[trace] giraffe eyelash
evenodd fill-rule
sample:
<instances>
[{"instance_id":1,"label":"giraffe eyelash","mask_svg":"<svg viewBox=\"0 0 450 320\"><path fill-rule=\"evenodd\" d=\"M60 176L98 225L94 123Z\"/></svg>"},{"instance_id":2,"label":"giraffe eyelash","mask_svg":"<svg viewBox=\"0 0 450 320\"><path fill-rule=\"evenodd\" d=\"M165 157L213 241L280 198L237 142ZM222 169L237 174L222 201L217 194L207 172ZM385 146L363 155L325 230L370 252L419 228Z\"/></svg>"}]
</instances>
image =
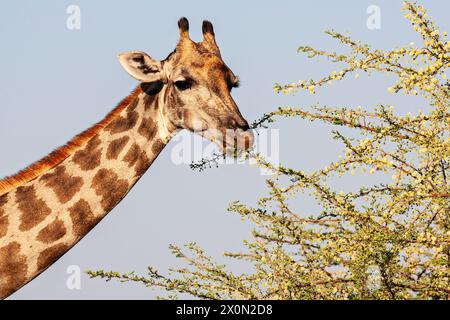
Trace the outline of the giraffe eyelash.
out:
<instances>
[{"instance_id":1,"label":"giraffe eyelash","mask_svg":"<svg viewBox=\"0 0 450 320\"><path fill-rule=\"evenodd\" d=\"M238 88L240 85L240 80L237 76L236 79L233 83L230 79L228 82L228 86L230 90L233 88Z\"/></svg>"}]
</instances>

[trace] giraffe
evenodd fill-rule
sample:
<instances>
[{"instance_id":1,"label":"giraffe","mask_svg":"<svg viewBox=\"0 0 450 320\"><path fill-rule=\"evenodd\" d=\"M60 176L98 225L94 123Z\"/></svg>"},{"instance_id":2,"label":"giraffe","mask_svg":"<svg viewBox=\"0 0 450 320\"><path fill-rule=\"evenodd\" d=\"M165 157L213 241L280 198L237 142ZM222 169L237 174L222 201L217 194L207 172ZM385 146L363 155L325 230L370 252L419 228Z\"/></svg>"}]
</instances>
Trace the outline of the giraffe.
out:
<instances>
[{"instance_id":1,"label":"giraffe","mask_svg":"<svg viewBox=\"0 0 450 320\"><path fill-rule=\"evenodd\" d=\"M193 42L189 36L189 23L185 17L178 21L179 39L175 49L166 59L159 62L140 50L119 54L119 62L127 72L139 82L138 86L103 119L42 159L14 175L0 180L0 299L7 297L44 271L79 241L122 200L147 170L173 136L184 129L197 133L219 145L224 151L228 148L248 149L253 143L253 135L231 95L231 89L238 86L238 79L222 59L212 25L208 20L202 24L203 38L201 42Z\"/></svg>"}]
</instances>

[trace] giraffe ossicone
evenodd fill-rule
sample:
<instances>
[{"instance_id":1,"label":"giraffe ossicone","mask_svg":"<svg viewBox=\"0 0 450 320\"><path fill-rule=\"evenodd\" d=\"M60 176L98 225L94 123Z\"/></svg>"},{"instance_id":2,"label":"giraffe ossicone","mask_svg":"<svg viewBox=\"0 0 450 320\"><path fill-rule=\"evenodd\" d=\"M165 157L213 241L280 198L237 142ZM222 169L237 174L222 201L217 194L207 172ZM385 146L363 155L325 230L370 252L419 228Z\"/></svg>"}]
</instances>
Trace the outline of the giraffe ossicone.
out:
<instances>
[{"instance_id":1,"label":"giraffe ossicone","mask_svg":"<svg viewBox=\"0 0 450 320\"><path fill-rule=\"evenodd\" d=\"M229 147L245 149L253 145L253 135L230 93L232 88L238 86L238 79L223 61L216 43L212 23L203 21L203 42L194 42L189 37L189 22L183 17L179 22L180 38L175 50L164 60L158 61L143 52L135 51L119 54L119 62L130 75L142 83L102 120L41 160L12 176L0 180L0 298L5 298L44 271L81 239L108 213L121 201L147 170L165 146L178 131L185 129L195 132L217 143L223 150Z\"/></svg>"}]
</instances>

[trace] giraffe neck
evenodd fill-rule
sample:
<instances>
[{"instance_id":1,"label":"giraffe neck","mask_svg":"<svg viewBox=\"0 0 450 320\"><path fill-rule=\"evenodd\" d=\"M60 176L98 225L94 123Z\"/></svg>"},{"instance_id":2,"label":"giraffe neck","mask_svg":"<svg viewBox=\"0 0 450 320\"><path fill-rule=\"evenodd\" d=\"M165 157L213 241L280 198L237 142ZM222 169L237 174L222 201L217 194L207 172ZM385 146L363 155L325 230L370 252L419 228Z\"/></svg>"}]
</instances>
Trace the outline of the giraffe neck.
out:
<instances>
[{"instance_id":1,"label":"giraffe neck","mask_svg":"<svg viewBox=\"0 0 450 320\"><path fill-rule=\"evenodd\" d=\"M0 299L8 296L46 269L81 239L108 213L121 201L156 158L175 132L166 121L163 113L164 109L163 92L155 95L149 95L137 89L134 96L118 115L94 135L81 147L58 164L32 180L21 185L0 196Z\"/></svg>"}]
</instances>

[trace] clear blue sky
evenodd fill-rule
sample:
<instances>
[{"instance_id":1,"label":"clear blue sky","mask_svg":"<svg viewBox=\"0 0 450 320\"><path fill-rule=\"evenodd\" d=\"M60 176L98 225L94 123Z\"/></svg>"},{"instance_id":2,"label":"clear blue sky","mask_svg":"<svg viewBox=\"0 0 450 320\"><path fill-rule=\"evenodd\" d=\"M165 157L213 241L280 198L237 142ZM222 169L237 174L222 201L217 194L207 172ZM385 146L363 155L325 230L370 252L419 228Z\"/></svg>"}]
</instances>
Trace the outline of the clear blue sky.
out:
<instances>
[{"instance_id":1,"label":"clear blue sky","mask_svg":"<svg viewBox=\"0 0 450 320\"><path fill-rule=\"evenodd\" d=\"M10 174L43 156L101 118L137 84L121 68L116 58L118 52L130 50L142 50L160 60L173 50L178 38L177 21L183 15L190 20L192 39L201 40L201 20L207 19L213 22L224 60L241 79L243 85L232 93L244 116L251 121L281 105L307 106L316 102L340 106L373 106L381 102L394 104L399 110L414 112L423 107L419 99L391 95L386 91L394 79L377 76L370 78L350 79L322 90L315 95L302 93L292 98L275 94L271 88L274 82L291 82L320 75L338 68L325 61L319 63L295 52L299 45L310 45L327 49L340 50L338 44L322 32L333 27L371 45L385 49L419 40L400 11L401 1L388 0L304 1L86 1L8 1L0 3L0 37L1 41L0 78L0 147L1 151L0 176ZM169 159L173 145L169 144L148 172L122 203L74 248L48 270L12 297L18 299L49 298L75 299L82 298L154 298L158 292L134 285L82 278L81 290L69 290L66 286L68 265L78 265L83 269L111 269L123 272L134 270L144 274L148 264L164 270L180 262L169 254L168 245L196 241L217 258L224 250L238 250L242 248L242 240L248 236L248 225L241 223L238 216L226 213L228 203L237 199L252 204L265 193L264 178L257 169L244 165L229 165L199 173L191 171L188 165L175 165ZM282 121L274 126L280 129L280 154L282 163L306 170L318 168L339 155L342 147L331 141L330 127L298 121ZM450 1L422 1L436 19L442 30L450 31ZM73 3L81 8L81 29L73 32L66 28L66 8ZM371 4L381 7L381 30L369 30L366 26L366 8ZM343 181L342 188L352 187L358 180ZM315 208L311 201L306 200L301 204L304 209ZM236 270L245 270L245 266L235 265Z\"/></svg>"}]
</instances>

